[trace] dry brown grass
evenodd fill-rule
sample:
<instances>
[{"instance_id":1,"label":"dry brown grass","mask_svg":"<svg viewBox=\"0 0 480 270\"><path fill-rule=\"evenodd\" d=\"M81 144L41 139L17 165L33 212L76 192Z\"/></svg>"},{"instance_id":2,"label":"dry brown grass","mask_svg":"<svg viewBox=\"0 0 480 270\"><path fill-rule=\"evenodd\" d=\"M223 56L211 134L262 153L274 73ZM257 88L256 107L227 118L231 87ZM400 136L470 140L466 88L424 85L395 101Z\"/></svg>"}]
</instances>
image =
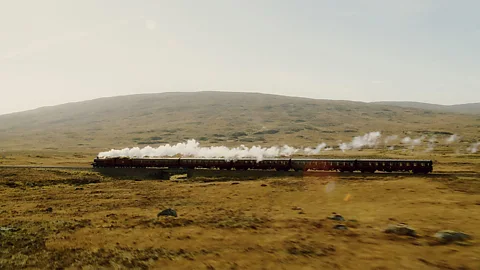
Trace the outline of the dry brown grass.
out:
<instances>
[{"instance_id":1,"label":"dry brown grass","mask_svg":"<svg viewBox=\"0 0 480 270\"><path fill-rule=\"evenodd\" d=\"M339 140L348 141L353 137L372 131L411 137L437 135L440 140L453 133L463 135L457 144L438 146L434 152L425 153L426 144L412 151L378 149L346 152L335 151L322 153L321 157L376 157L433 159L435 172L454 173L444 177L416 176L353 177L339 176L272 179L240 182L233 186L231 182L147 181L119 180L103 176L89 170L27 169L0 168L0 225L16 229L0 232L0 269L38 268L43 269L274 269L480 269L480 207L480 159L478 154L455 154L458 149L464 149L478 139L479 115L464 115L352 102L316 100L265 95L233 93L188 93L123 97L66 105L0 117L0 165L25 165L88 166L98 152L114 148L175 143L194 137L206 145L259 145L270 146L284 143L297 147L313 146L323 141L337 147ZM443 229L459 230L474 236L473 242L445 245L432 245L432 234ZM419 234L417 238L393 236L382 232L388 224L404 222L415 228ZM346 219L347 232L333 229L338 222L325 218L333 212L341 213ZM157 212L169 207L177 209L179 217L157 218Z\"/></svg>"},{"instance_id":2,"label":"dry brown grass","mask_svg":"<svg viewBox=\"0 0 480 270\"><path fill-rule=\"evenodd\" d=\"M480 247L478 243L480 223L480 182L479 175L441 178L405 176L366 177L354 179L342 176L273 179L253 181L242 181L235 185L230 182L146 181L115 180L92 173L68 170L0 169L0 193L2 197L0 215L0 226L14 227L21 230L1 233L0 269L35 268L61 268L180 269L478 269L480 265ZM436 231L444 229L459 230L472 235L475 239L466 245L432 245L431 237ZM388 235L383 232L387 225L404 222L416 229L419 237L415 238ZM340 222L326 219L333 212L341 213L347 220L348 231L341 231L331 228ZM157 212L169 207L178 210L178 218L156 218ZM445 170L464 170L459 164L444 165ZM465 166L475 166L479 164L464 160Z\"/></svg>"}]
</instances>

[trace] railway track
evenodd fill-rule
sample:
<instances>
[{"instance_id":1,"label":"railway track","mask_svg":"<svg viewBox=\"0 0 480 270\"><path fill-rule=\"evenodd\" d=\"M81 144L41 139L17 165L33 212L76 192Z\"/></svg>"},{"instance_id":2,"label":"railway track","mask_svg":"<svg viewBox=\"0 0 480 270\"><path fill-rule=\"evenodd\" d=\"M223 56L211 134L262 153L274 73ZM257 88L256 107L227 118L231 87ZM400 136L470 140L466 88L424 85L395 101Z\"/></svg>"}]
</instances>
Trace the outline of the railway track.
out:
<instances>
[{"instance_id":1,"label":"railway track","mask_svg":"<svg viewBox=\"0 0 480 270\"><path fill-rule=\"evenodd\" d=\"M402 176L426 178L459 177L480 177L480 172L462 171L450 171L434 172L427 174L414 174L402 172L377 172L373 173L349 172L316 171L306 171L304 172L299 172L296 174L311 177L323 177L330 176L353 177L357 178L370 177L384 177L391 176L398 177ZM87 166L70 166L48 165L0 165L0 169L4 168L5 169L9 168L14 169L51 169L97 171L102 171L102 168L94 168ZM263 174L280 175L287 175L294 172L286 172L270 170L227 171L223 170L201 169L196 169L192 171L211 173L213 177L216 174L232 174L232 175L244 172L258 172ZM144 168L120 168L124 171L133 170L131 171L140 170L148 170L173 171L168 169ZM193 170L185 170L182 172L186 173ZM173 170L178 174L180 170Z\"/></svg>"}]
</instances>

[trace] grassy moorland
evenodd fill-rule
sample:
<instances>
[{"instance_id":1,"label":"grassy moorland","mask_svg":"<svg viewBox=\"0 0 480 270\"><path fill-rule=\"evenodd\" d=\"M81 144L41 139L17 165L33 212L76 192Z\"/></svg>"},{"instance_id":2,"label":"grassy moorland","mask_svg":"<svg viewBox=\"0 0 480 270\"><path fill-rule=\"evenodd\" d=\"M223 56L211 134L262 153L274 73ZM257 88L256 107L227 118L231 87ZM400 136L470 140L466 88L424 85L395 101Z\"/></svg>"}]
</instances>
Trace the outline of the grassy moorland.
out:
<instances>
[{"instance_id":1,"label":"grassy moorland","mask_svg":"<svg viewBox=\"0 0 480 270\"><path fill-rule=\"evenodd\" d=\"M408 150L397 140L393 151L380 144L376 149L320 152L319 157L377 157L433 159L435 171L447 174L432 176L392 175L313 175L295 178L273 178L257 180L199 181L192 179L176 179L161 181L111 178L90 170L14 168L0 167L0 269L342 269L479 269L480 265L480 180L480 157L478 153L467 153L465 149L479 138L480 116L355 102L315 100L255 94L209 92L128 96L64 105L0 117L0 165L33 165L88 166L98 152L115 148L176 143L193 137L205 145L259 145L268 146L286 144L297 147L314 146L322 141L334 146L371 131L380 131L386 135L438 137L435 151L426 152L427 142ZM437 231L446 229L464 232L472 236L471 240L441 244L433 236ZM417 237L385 234L388 224L406 223L417 231ZM157 217L157 213L166 208L176 209L178 217ZM462 138L450 144L441 143L452 134L459 134ZM334 212L339 213L347 220L336 221L326 218ZM346 225L347 230L333 229L337 225Z\"/></svg>"},{"instance_id":2,"label":"grassy moorland","mask_svg":"<svg viewBox=\"0 0 480 270\"><path fill-rule=\"evenodd\" d=\"M0 216L0 269L36 268L45 269L248 269L478 269L480 264L478 239L480 235L480 184L478 175L437 177L419 176L364 176L352 178L347 176L321 176L298 178L275 178L252 181L197 182L188 180L152 181L114 180L93 172L49 169L5 169L0 169L0 192L2 196ZM473 236L473 240L440 245L433 237L436 232L445 229L461 231ZM388 224L406 223L417 231L416 237L387 234L384 231ZM157 213L166 208L173 208L179 213L177 217L157 217ZM335 221L327 218L333 212L340 213L347 221ZM337 230L332 227L342 224L349 230Z\"/></svg>"}]
</instances>

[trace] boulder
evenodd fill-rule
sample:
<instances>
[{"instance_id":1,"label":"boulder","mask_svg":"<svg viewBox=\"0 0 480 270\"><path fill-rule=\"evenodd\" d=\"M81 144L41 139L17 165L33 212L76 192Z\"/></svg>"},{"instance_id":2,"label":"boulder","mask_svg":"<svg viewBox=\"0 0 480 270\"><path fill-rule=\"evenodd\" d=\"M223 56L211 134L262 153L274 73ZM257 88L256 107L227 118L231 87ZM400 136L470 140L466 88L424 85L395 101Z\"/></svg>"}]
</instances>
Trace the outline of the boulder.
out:
<instances>
[{"instance_id":1,"label":"boulder","mask_svg":"<svg viewBox=\"0 0 480 270\"><path fill-rule=\"evenodd\" d=\"M341 215L334 212L333 211L332 216L329 216L328 219L339 221L345 221L345 219Z\"/></svg>"},{"instance_id":2,"label":"boulder","mask_svg":"<svg viewBox=\"0 0 480 270\"><path fill-rule=\"evenodd\" d=\"M386 233L400 235L410 236L415 237L417 236L416 231L412 228L406 225L407 224L399 223L401 224L394 225L390 225L386 228L384 232Z\"/></svg>"},{"instance_id":3,"label":"boulder","mask_svg":"<svg viewBox=\"0 0 480 270\"><path fill-rule=\"evenodd\" d=\"M334 226L333 229L342 230L348 230L348 227L344 225L340 224L338 224Z\"/></svg>"},{"instance_id":4,"label":"boulder","mask_svg":"<svg viewBox=\"0 0 480 270\"><path fill-rule=\"evenodd\" d=\"M170 208L169 208L167 209L166 209L162 211L157 214L157 217L164 216L170 216L177 217L177 212L174 210Z\"/></svg>"},{"instance_id":5,"label":"boulder","mask_svg":"<svg viewBox=\"0 0 480 270\"><path fill-rule=\"evenodd\" d=\"M453 242L469 240L473 238L469 235L462 232L460 232L449 230L444 230L437 232L434 236L434 238L441 243L445 244Z\"/></svg>"}]
</instances>

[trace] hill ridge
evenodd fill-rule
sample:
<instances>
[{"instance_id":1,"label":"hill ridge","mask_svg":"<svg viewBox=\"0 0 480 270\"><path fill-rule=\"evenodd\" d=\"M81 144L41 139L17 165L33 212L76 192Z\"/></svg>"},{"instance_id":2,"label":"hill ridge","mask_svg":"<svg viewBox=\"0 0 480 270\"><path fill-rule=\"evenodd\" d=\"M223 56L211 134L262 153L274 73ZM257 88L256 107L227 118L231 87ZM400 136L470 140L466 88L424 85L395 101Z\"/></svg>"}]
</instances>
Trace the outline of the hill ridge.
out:
<instances>
[{"instance_id":1,"label":"hill ridge","mask_svg":"<svg viewBox=\"0 0 480 270\"><path fill-rule=\"evenodd\" d=\"M46 109L62 106L65 106L110 99L119 98L124 98L140 96L174 95L191 94L201 93L210 94L231 94L254 95L260 95L276 97L284 97L298 99L325 101L329 101L348 102L379 105L387 105L401 107L429 110L433 108L437 110L441 110L459 113L469 113L480 114L480 102L463 103L459 104L446 105L433 103L412 101L374 101L370 102L339 99L333 99L315 98L295 96L268 93L256 92L226 91L204 90L206 91L165 92L155 92L147 93L129 94L113 96L101 97L78 101L74 101L53 105L49 105L22 111L3 114L0 114L0 117ZM472 109L465 109L462 107L475 107ZM459 108L454 110L448 108Z\"/></svg>"},{"instance_id":2,"label":"hill ridge","mask_svg":"<svg viewBox=\"0 0 480 270\"><path fill-rule=\"evenodd\" d=\"M372 131L380 131L386 134L402 134L407 136L460 133L467 140L473 140L480 125L480 118L476 115L466 115L400 107L362 102L330 100L245 92L200 91L202 92L180 92L154 93L106 97L90 100L40 108L33 110L0 116L0 149L50 149L59 150L68 148L95 151L115 148L176 143L195 138L203 144L214 145L267 144L287 144L312 146L323 141L337 144L339 140L350 140L352 136L362 135Z\"/></svg>"}]
</instances>

